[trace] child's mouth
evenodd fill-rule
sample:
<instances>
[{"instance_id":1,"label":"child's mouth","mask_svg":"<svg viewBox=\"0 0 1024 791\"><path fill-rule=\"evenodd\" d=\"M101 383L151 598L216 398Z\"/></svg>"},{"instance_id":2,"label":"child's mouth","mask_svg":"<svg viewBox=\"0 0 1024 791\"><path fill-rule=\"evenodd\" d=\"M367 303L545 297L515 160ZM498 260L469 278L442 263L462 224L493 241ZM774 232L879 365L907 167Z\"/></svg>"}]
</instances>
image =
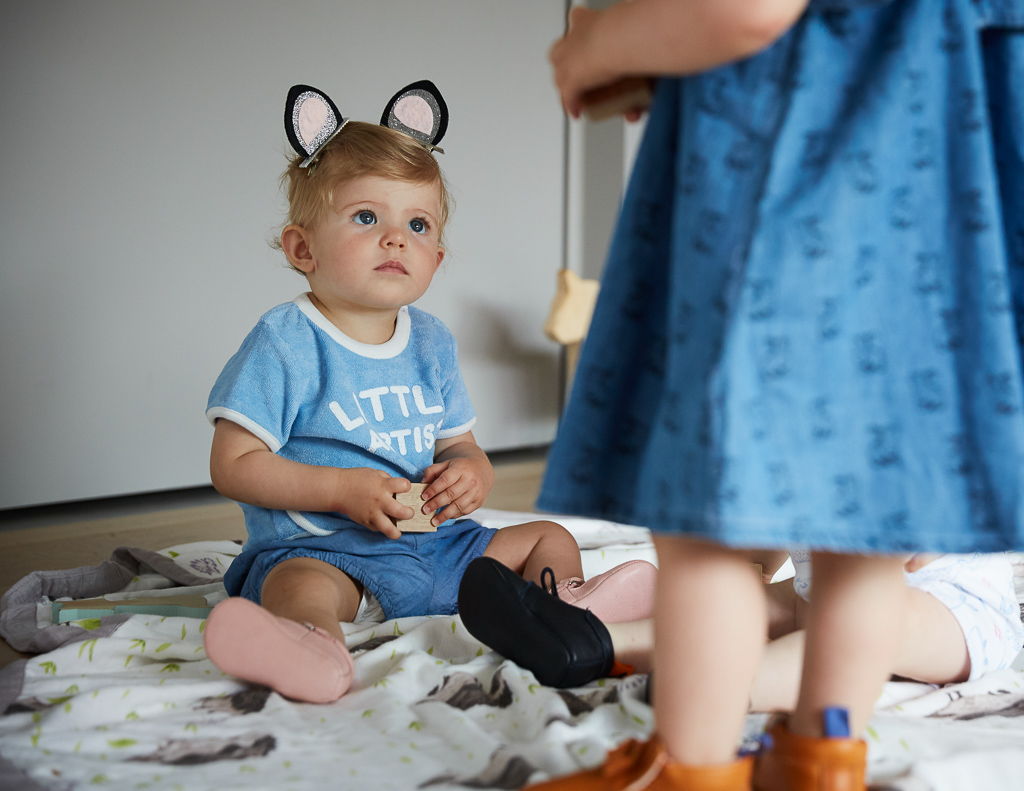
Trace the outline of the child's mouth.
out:
<instances>
[{"instance_id":1,"label":"child's mouth","mask_svg":"<svg viewBox=\"0 0 1024 791\"><path fill-rule=\"evenodd\" d=\"M376 268L376 271L397 273L402 274L408 274L406 269L399 261L390 260L385 262Z\"/></svg>"}]
</instances>

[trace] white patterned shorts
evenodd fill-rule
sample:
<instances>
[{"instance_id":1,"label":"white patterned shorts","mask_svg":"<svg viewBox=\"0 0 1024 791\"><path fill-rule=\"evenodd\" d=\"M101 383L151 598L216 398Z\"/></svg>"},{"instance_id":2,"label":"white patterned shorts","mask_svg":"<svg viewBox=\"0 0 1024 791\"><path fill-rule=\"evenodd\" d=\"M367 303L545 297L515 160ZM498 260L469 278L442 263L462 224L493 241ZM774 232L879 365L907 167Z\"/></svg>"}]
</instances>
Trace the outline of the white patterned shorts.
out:
<instances>
[{"instance_id":1,"label":"white patterned shorts","mask_svg":"<svg viewBox=\"0 0 1024 791\"><path fill-rule=\"evenodd\" d=\"M907 586L919 589L935 597L951 611L964 633L971 664L970 680L975 679L985 673L1009 667L1024 646L1024 627L1015 591L1013 569L1009 559L1005 554L945 554L915 572L904 572ZM795 592L805 600L809 599L811 584L810 552L805 550L791 550L795 574L793 581Z\"/></svg>"}]
</instances>

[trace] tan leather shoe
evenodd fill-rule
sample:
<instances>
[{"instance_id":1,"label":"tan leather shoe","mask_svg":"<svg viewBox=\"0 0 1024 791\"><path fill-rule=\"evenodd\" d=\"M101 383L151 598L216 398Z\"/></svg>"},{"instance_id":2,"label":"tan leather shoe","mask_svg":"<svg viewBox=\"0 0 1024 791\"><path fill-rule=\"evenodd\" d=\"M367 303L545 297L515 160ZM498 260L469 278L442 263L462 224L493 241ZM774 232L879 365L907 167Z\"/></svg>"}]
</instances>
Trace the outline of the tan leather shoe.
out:
<instances>
[{"instance_id":1,"label":"tan leather shoe","mask_svg":"<svg viewBox=\"0 0 1024 791\"><path fill-rule=\"evenodd\" d=\"M785 719L778 719L768 728L773 745L770 749L759 754L756 761L753 786L756 791L865 791L866 745L863 739L800 736L789 732Z\"/></svg>"},{"instance_id":2,"label":"tan leather shoe","mask_svg":"<svg viewBox=\"0 0 1024 791\"><path fill-rule=\"evenodd\" d=\"M753 759L750 755L727 764L704 766L690 766L671 760L659 739L654 735L649 742L631 740L609 753L604 764L596 769L559 778L529 787L530 791L641 791L646 788L652 791L750 791Z\"/></svg>"}]
</instances>

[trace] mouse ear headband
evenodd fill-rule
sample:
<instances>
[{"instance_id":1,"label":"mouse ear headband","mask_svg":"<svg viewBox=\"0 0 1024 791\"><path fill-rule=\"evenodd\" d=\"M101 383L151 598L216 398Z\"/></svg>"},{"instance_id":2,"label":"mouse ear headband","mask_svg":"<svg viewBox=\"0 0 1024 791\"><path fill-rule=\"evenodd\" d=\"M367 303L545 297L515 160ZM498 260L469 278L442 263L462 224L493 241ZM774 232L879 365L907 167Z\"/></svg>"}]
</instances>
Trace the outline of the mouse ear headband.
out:
<instances>
[{"instance_id":1,"label":"mouse ear headband","mask_svg":"<svg viewBox=\"0 0 1024 791\"><path fill-rule=\"evenodd\" d=\"M294 150L305 159L299 165L312 173L315 168L318 156L324 147L351 120L343 117L334 102L324 93L308 85L295 85L289 91L286 102L284 119L287 136ZM446 133L448 122L448 110L445 102L435 85L430 80L421 80L407 86L394 95L385 107L379 124L414 138L430 150L445 153L437 145Z\"/></svg>"}]
</instances>

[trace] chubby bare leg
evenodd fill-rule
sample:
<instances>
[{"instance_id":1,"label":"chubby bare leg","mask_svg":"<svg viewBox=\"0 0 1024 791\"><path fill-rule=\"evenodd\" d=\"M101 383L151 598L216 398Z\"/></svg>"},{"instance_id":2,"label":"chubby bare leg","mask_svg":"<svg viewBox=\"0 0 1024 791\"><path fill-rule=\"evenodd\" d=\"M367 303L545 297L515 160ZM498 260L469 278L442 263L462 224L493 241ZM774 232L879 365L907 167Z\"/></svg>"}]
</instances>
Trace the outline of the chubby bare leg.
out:
<instances>
[{"instance_id":1,"label":"chubby bare leg","mask_svg":"<svg viewBox=\"0 0 1024 791\"><path fill-rule=\"evenodd\" d=\"M338 622L351 622L355 617L362 595L362 586L336 567L314 558L291 558L275 566L265 578L261 592L261 605L275 615L299 622L307 622L323 629L344 644L344 636Z\"/></svg>"},{"instance_id":2,"label":"chubby bare leg","mask_svg":"<svg viewBox=\"0 0 1024 791\"><path fill-rule=\"evenodd\" d=\"M484 556L493 558L528 580L540 584L542 571L546 566L551 568L557 581L573 577L583 577L579 546L571 534L562 526L550 521L542 520L506 527L497 531L484 552Z\"/></svg>"}]
</instances>

